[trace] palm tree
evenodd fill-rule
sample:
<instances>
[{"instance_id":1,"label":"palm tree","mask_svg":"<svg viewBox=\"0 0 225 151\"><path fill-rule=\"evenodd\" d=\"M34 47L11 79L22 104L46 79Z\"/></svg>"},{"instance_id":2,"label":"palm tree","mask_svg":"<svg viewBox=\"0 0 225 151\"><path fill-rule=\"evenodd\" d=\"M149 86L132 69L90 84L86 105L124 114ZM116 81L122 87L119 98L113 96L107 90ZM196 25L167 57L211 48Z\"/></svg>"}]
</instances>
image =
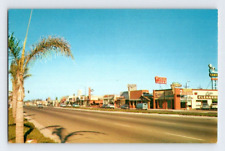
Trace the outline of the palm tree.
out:
<instances>
[{"instance_id":1,"label":"palm tree","mask_svg":"<svg viewBox=\"0 0 225 151\"><path fill-rule=\"evenodd\" d=\"M14 33L12 33L8 38L9 55L9 57L11 62L9 72L10 76L11 74L12 90L12 101L13 117L16 118L16 108L17 92L17 79L16 75L18 67L18 60L20 59L21 47L19 47L19 42L14 35ZM30 74L28 74L28 68L26 68L24 74L24 79L26 79L32 75Z\"/></svg>"},{"instance_id":2,"label":"palm tree","mask_svg":"<svg viewBox=\"0 0 225 151\"><path fill-rule=\"evenodd\" d=\"M23 119L24 121L23 112L23 101L25 92L24 89L24 78L30 62L35 60L39 58L42 58L53 52L60 53L65 56L70 57L73 59L73 56L70 49L70 46L67 41L60 37L53 37L49 36L48 38L43 38L41 41L34 45L32 49L25 53L25 49L28 32L30 22L32 13L32 10L31 13L28 25L26 36L24 42L22 51L21 56L17 62L16 60L16 74L17 96L16 123L16 143L24 143L24 131L23 133L24 126Z\"/></svg>"},{"instance_id":3,"label":"palm tree","mask_svg":"<svg viewBox=\"0 0 225 151\"><path fill-rule=\"evenodd\" d=\"M10 76L11 74L12 90L12 102L13 116L15 119L16 115L16 102L17 98L16 94L17 90L16 86L17 86L16 74L18 66L17 68L17 65L18 61L20 58L21 47L19 47L19 42L15 37L13 32L8 38L8 42L9 58L11 62L9 72Z\"/></svg>"}]
</instances>

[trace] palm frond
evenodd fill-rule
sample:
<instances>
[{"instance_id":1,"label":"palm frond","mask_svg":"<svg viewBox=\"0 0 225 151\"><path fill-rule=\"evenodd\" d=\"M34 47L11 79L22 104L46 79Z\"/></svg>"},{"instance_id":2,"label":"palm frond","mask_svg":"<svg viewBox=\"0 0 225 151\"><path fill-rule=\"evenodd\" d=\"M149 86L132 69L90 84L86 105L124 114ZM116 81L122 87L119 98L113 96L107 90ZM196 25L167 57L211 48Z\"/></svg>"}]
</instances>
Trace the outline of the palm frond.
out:
<instances>
[{"instance_id":1,"label":"palm frond","mask_svg":"<svg viewBox=\"0 0 225 151\"><path fill-rule=\"evenodd\" d=\"M24 80L32 76L32 74L26 74L23 76Z\"/></svg>"},{"instance_id":2,"label":"palm frond","mask_svg":"<svg viewBox=\"0 0 225 151\"><path fill-rule=\"evenodd\" d=\"M73 60L73 55L72 55L69 43L62 38L60 37L53 37L49 36L48 38L43 38L40 42L33 46L33 49L26 55L25 62L25 67L26 67L28 63L32 60L36 60L38 58L42 58L47 56L53 52L58 53L59 53L68 57L71 57Z\"/></svg>"},{"instance_id":3,"label":"palm frond","mask_svg":"<svg viewBox=\"0 0 225 151\"><path fill-rule=\"evenodd\" d=\"M9 56L11 60L16 60L20 59L21 47L19 47L19 45L20 41L16 39L16 36L15 38L14 33L13 33L9 36L8 37L8 48Z\"/></svg>"},{"instance_id":4,"label":"palm frond","mask_svg":"<svg viewBox=\"0 0 225 151\"><path fill-rule=\"evenodd\" d=\"M24 77L28 78L26 77L30 77L31 75L32 74L28 74L29 70L29 69L30 68L26 67L23 74L24 76ZM25 78L24 78L24 79L25 79Z\"/></svg>"},{"instance_id":5,"label":"palm frond","mask_svg":"<svg viewBox=\"0 0 225 151\"><path fill-rule=\"evenodd\" d=\"M17 69L18 71L18 66L15 62L11 62L10 68L9 71L10 76L11 74L12 79L16 79Z\"/></svg>"}]
</instances>

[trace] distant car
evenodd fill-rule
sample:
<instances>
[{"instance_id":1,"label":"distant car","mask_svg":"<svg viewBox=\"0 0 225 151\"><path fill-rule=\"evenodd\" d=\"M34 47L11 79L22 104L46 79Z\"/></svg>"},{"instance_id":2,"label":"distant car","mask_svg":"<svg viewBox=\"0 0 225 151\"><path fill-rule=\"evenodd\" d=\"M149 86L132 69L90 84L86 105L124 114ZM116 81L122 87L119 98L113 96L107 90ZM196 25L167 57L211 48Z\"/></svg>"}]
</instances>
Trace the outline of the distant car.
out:
<instances>
[{"instance_id":1,"label":"distant car","mask_svg":"<svg viewBox=\"0 0 225 151\"><path fill-rule=\"evenodd\" d=\"M125 104L121 106L121 109L129 109L129 105L127 104Z\"/></svg>"},{"instance_id":2,"label":"distant car","mask_svg":"<svg viewBox=\"0 0 225 151\"><path fill-rule=\"evenodd\" d=\"M110 108L114 109L116 107L114 105L110 104L102 104L104 105L100 108Z\"/></svg>"},{"instance_id":3,"label":"distant car","mask_svg":"<svg viewBox=\"0 0 225 151\"><path fill-rule=\"evenodd\" d=\"M60 104L60 107L66 107L66 105L64 104Z\"/></svg>"},{"instance_id":4,"label":"distant car","mask_svg":"<svg viewBox=\"0 0 225 151\"><path fill-rule=\"evenodd\" d=\"M108 104L108 108L110 108L114 109L116 107L112 104Z\"/></svg>"},{"instance_id":5,"label":"distant car","mask_svg":"<svg viewBox=\"0 0 225 151\"><path fill-rule=\"evenodd\" d=\"M81 107L77 104L73 104L73 107Z\"/></svg>"},{"instance_id":6,"label":"distant car","mask_svg":"<svg viewBox=\"0 0 225 151\"><path fill-rule=\"evenodd\" d=\"M207 104L203 104L201 108L201 109L205 110L209 110L210 108L211 107Z\"/></svg>"},{"instance_id":7,"label":"distant car","mask_svg":"<svg viewBox=\"0 0 225 151\"><path fill-rule=\"evenodd\" d=\"M103 108L107 108L107 104L104 104L100 107Z\"/></svg>"},{"instance_id":8,"label":"distant car","mask_svg":"<svg viewBox=\"0 0 225 151\"><path fill-rule=\"evenodd\" d=\"M212 103L211 105L211 109L217 110L218 106L217 103Z\"/></svg>"},{"instance_id":9,"label":"distant car","mask_svg":"<svg viewBox=\"0 0 225 151\"><path fill-rule=\"evenodd\" d=\"M43 108L43 105L42 104L38 104L37 107L39 108Z\"/></svg>"},{"instance_id":10,"label":"distant car","mask_svg":"<svg viewBox=\"0 0 225 151\"><path fill-rule=\"evenodd\" d=\"M71 104L66 105L70 107L71 107Z\"/></svg>"}]
</instances>

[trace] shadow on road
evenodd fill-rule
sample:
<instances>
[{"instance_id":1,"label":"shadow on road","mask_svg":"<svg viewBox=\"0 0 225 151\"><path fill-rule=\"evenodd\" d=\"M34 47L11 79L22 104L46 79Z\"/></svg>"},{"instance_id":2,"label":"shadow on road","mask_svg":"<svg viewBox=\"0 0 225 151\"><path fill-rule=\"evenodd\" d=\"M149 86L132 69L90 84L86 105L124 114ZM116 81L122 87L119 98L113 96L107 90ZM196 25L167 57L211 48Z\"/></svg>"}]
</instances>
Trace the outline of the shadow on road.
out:
<instances>
[{"instance_id":1,"label":"shadow on road","mask_svg":"<svg viewBox=\"0 0 225 151\"><path fill-rule=\"evenodd\" d=\"M34 114L28 114L24 115L24 117L28 117L36 115Z\"/></svg>"},{"instance_id":2,"label":"shadow on road","mask_svg":"<svg viewBox=\"0 0 225 151\"><path fill-rule=\"evenodd\" d=\"M94 131L75 131L68 134L65 133L65 128L64 128L59 125L51 125L53 126L48 126L41 129L39 130L50 128L54 128L52 134L54 134L58 136L60 140L61 143L66 143L71 136L78 135L84 135L84 133L90 133L101 134L105 135L105 133Z\"/></svg>"}]
</instances>

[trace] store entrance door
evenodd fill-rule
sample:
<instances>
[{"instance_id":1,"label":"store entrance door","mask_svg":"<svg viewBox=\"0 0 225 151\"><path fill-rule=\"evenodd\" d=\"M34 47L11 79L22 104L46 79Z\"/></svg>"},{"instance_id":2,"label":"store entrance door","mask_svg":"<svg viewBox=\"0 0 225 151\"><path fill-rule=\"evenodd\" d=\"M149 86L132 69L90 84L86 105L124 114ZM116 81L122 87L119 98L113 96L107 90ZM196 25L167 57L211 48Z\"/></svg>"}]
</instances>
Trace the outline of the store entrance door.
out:
<instances>
[{"instance_id":1,"label":"store entrance door","mask_svg":"<svg viewBox=\"0 0 225 151\"><path fill-rule=\"evenodd\" d=\"M172 100L172 109L174 109L174 100Z\"/></svg>"},{"instance_id":2,"label":"store entrance door","mask_svg":"<svg viewBox=\"0 0 225 151\"><path fill-rule=\"evenodd\" d=\"M167 102L167 109L172 109L172 105L171 102L173 101L169 100Z\"/></svg>"}]
</instances>

